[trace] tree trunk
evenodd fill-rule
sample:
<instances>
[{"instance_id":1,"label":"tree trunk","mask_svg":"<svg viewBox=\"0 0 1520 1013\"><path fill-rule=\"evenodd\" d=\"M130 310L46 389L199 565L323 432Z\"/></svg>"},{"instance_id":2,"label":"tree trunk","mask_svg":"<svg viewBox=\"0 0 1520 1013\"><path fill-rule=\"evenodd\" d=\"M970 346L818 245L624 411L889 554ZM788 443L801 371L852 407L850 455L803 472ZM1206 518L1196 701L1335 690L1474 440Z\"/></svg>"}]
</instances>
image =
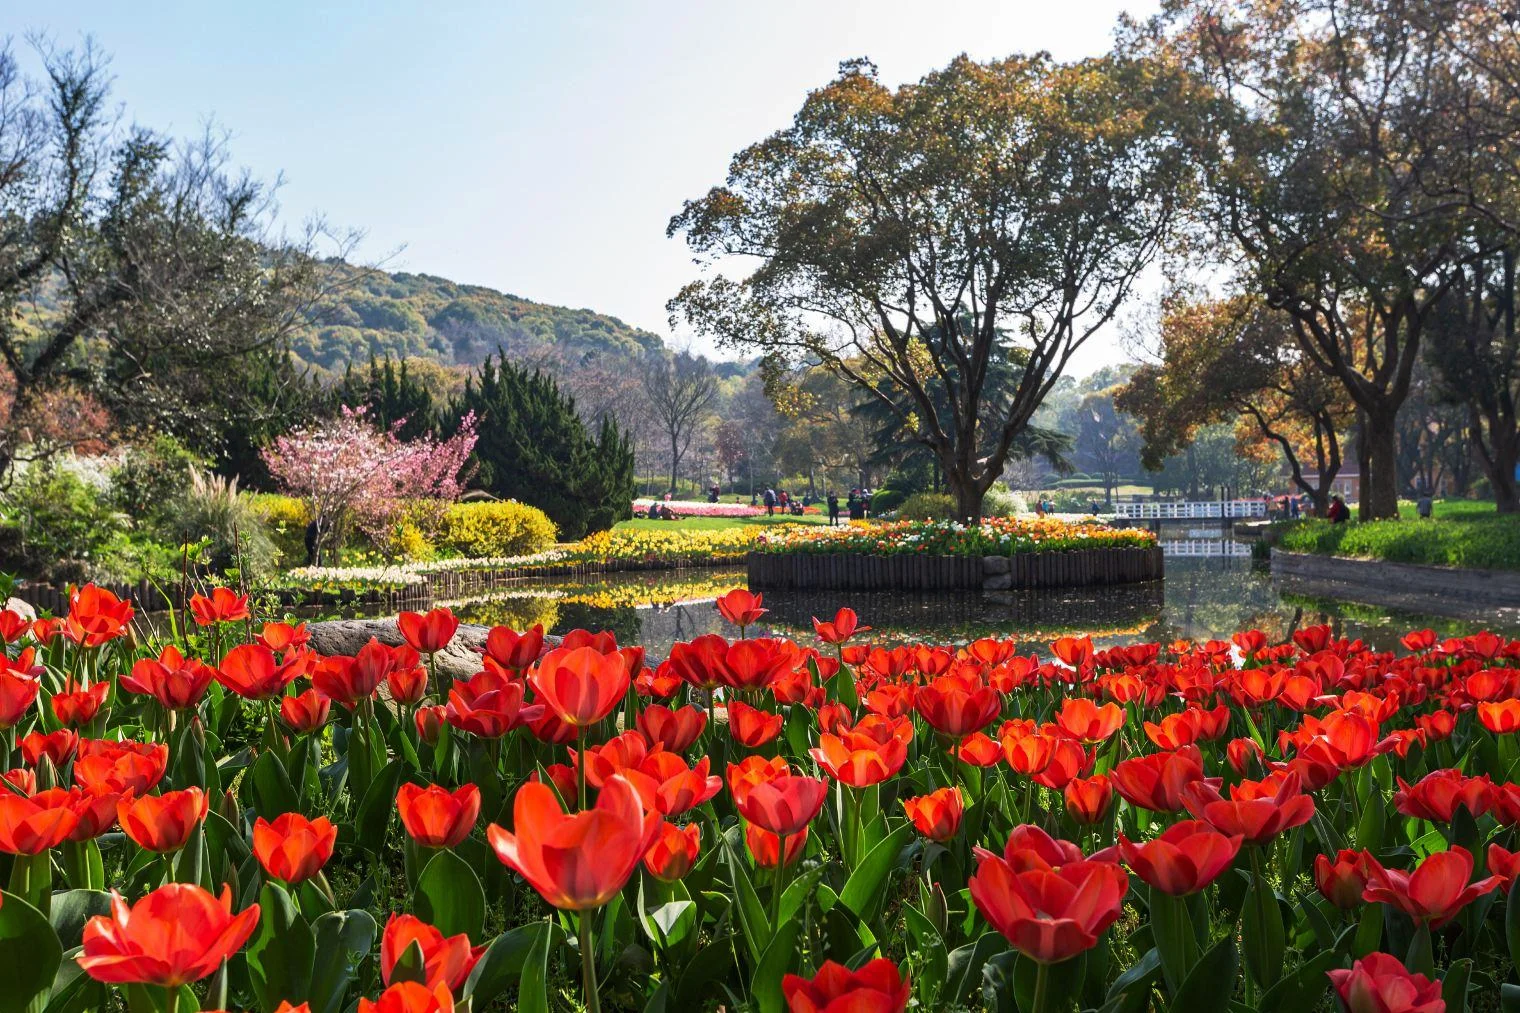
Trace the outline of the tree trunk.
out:
<instances>
[{"instance_id":1,"label":"tree trunk","mask_svg":"<svg viewBox=\"0 0 1520 1013\"><path fill-rule=\"evenodd\" d=\"M1362 520L1398 518L1398 504L1396 436L1396 411L1363 412L1364 421L1359 444L1359 455L1366 464L1360 478L1359 515Z\"/></svg>"},{"instance_id":2,"label":"tree trunk","mask_svg":"<svg viewBox=\"0 0 1520 1013\"><path fill-rule=\"evenodd\" d=\"M677 480L680 455L677 439L673 433L671 441L671 459L670 492L673 497L677 487Z\"/></svg>"}]
</instances>

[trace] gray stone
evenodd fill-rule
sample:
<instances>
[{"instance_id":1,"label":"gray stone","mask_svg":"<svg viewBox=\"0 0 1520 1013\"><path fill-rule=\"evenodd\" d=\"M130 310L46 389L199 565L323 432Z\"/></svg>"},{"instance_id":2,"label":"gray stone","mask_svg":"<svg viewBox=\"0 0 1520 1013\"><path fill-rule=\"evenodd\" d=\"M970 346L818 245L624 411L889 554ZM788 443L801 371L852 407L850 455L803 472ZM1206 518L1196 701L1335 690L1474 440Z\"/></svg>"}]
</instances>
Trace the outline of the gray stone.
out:
<instances>
[{"instance_id":1,"label":"gray stone","mask_svg":"<svg viewBox=\"0 0 1520 1013\"><path fill-rule=\"evenodd\" d=\"M1009 573L1011 568L1011 560L1006 556L982 556L982 573L989 576Z\"/></svg>"},{"instance_id":2,"label":"gray stone","mask_svg":"<svg viewBox=\"0 0 1520 1013\"><path fill-rule=\"evenodd\" d=\"M6 601L3 610L15 612L28 622L36 620L36 612L31 604L13 596Z\"/></svg>"},{"instance_id":3,"label":"gray stone","mask_svg":"<svg viewBox=\"0 0 1520 1013\"><path fill-rule=\"evenodd\" d=\"M311 622L307 624L312 648L322 655L355 655L372 637L388 647L403 643L395 617L380 619L360 619ZM481 660L488 628L480 625L461 624L454 638L434 659L439 671L455 679L466 679L481 669Z\"/></svg>"},{"instance_id":4,"label":"gray stone","mask_svg":"<svg viewBox=\"0 0 1520 1013\"><path fill-rule=\"evenodd\" d=\"M985 578L982 586L984 591L1001 591L1011 589L1013 581L1011 573L1004 573Z\"/></svg>"}]
</instances>

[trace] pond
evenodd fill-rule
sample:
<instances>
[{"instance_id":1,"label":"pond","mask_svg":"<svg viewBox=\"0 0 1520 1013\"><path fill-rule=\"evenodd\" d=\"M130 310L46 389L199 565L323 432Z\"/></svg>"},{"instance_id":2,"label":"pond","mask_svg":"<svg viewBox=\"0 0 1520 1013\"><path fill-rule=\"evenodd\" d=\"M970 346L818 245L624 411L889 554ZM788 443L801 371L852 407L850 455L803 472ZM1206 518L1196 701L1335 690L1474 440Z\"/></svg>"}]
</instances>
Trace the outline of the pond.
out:
<instances>
[{"instance_id":1,"label":"pond","mask_svg":"<svg viewBox=\"0 0 1520 1013\"><path fill-rule=\"evenodd\" d=\"M1281 592L1263 564L1252 560L1249 542L1190 533L1191 537L1163 538L1167 572L1164 581L1118 587L987 593L765 592L764 604L770 611L754 633L783 635L812 642L811 616L828 617L841 605L854 608L877 642L964 642L983 636L1011 637L1036 650L1062 634L1089 634L1100 647L1116 643L1224 638L1241 629L1260 628L1274 641L1286 640L1295 628L1329 622L1341 634L1390 650L1402 631L1429 626L1443 636L1467 634L1485 626L1509 636L1520 635L1520 624L1512 620L1480 623L1417 615L1353 603L1306 598ZM483 597L450 604L464 621L525 628L539 622L552 634L576 628L613 630L621 642L643 644L653 658L665 657L672 643L706 633L734 634L712 607L713 598L746 582L743 568L610 575L597 583L523 582Z\"/></svg>"}]
</instances>

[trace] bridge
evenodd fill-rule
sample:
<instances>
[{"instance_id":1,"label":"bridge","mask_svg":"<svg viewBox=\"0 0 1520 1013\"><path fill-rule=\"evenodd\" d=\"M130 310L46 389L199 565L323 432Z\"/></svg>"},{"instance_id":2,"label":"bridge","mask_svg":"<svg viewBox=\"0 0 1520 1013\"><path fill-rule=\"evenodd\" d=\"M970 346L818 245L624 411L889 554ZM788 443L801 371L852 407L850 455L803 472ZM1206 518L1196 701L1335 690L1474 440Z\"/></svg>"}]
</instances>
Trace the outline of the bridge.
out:
<instances>
[{"instance_id":1,"label":"bridge","mask_svg":"<svg viewBox=\"0 0 1520 1013\"><path fill-rule=\"evenodd\" d=\"M1145 521L1266 518L1267 514L1267 504L1265 499L1244 499L1203 501L1153 501L1122 503L1114 504L1115 519Z\"/></svg>"}]
</instances>

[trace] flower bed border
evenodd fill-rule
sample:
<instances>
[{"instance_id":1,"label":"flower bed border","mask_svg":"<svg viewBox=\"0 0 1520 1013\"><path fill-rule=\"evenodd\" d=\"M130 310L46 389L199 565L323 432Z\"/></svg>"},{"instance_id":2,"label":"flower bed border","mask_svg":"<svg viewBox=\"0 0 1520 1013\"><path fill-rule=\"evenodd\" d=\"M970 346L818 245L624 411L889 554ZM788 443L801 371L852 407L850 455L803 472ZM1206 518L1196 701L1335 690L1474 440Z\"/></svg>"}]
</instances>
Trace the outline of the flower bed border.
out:
<instances>
[{"instance_id":1,"label":"flower bed border","mask_svg":"<svg viewBox=\"0 0 1520 1013\"><path fill-rule=\"evenodd\" d=\"M1520 571L1435 566L1314 553L1291 552L1273 547L1271 554L1271 570L1274 581L1290 586L1286 589L1316 597L1345 598L1373 605L1465 619L1492 619L1494 608L1520 609Z\"/></svg>"},{"instance_id":2,"label":"flower bed border","mask_svg":"<svg viewBox=\"0 0 1520 1013\"><path fill-rule=\"evenodd\" d=\"M752 590L898 590L902 591L1001 590L1123 584L1159 580L1165 575L1163 553L1159 546L1147 548L1125 547L1018 553L1008 556L958 556L803 552L799 553L751 552L747 558L748 584Z\"/></svg>"}]
</instances>

